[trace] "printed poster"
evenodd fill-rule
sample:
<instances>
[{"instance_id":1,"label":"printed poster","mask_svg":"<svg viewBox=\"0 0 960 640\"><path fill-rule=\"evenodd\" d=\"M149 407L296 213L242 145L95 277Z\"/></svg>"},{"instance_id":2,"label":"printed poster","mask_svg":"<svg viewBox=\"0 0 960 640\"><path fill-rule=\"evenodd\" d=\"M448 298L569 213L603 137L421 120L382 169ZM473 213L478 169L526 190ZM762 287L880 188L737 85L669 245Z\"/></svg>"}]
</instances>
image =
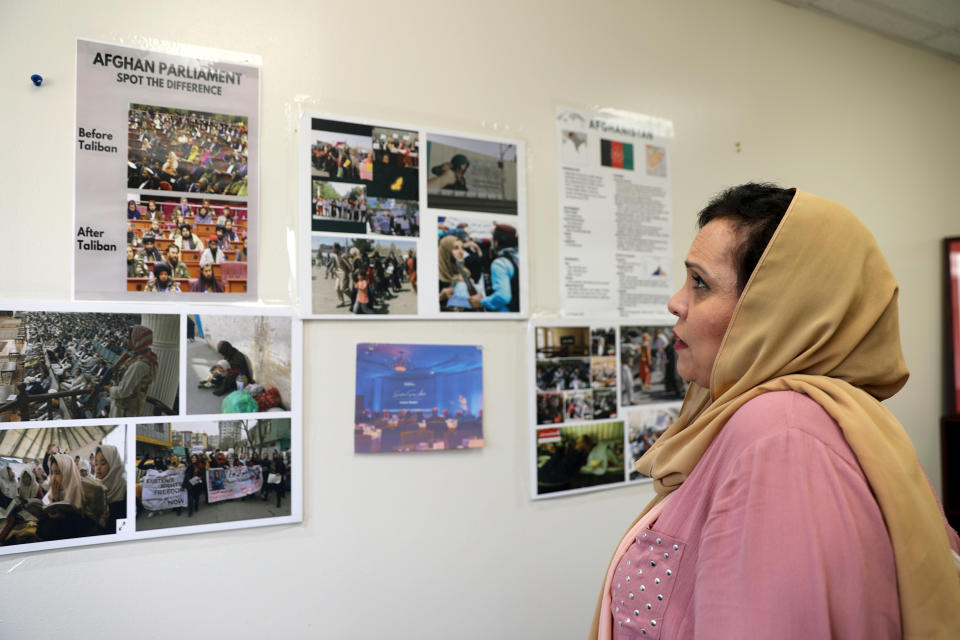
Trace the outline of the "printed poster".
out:
<instances>
[{"instance_id":1,"label":"printed poster","mask_svg":"<svg viewBox=\"0 0 960 640\"><path fill-rule=\"evenodd\" d=\"M77 100L75 160L74 278L73 298L92 300L236 301L257 300L257 234L259 222L259 66L253 64L254 56L225 53L209 53L180 55L84 40L77 40Z\"/></svg>"},{"instance_id":2,"label":"printed poster","mask_svg":"<svg viewBox=\"0 0 960 640\"><path fill-rule=\"evenodd\" d=\"M528 313L524 144L516 140L427 130L420 126L365 121L339 116L304 113L301 119L301 194L304 243L301 272L303 313L312 318L442 318L503 319L523 317Z\"/></svg>"},{"instance_id":3,"label":"printed poster","mask_svg":"<svg viewBox=\"0 0 960 640\"><path fill-rule=\"evenodd\" d=\"M676 373L676 354L671 319L650 316L649 320L626 324L620 319L592 319L588 321L545 319L532 322L530 328L531 396L531 494L534 499L619 487L650 480L636 471L635 464L677 417L688 385Z\"/></svg>"},{"instance_id":4,"label":"printed poster","mask_svg":"<svg viewBox=\"0 0 960 640\"><path fill-rule=\"evenodd\" d=\"M356 348L355 453L371 453L429 451L479 448L484 446L483 425L483 379L481 347L468 345L391 344L359 343Z\"/></svg>"},{"instance_id":5,"label":"printed poster","mask_svg":"<svg viewBox=\"0 0 960 640\"><path fill-rule=\"evenodd\" d=\"M167 305L160 314L156 305L9 302L0 311L0 475L0 554L299 521L302 517L301 485L301 389L292 382L301 378L302 357L301 325L288 309ZM208 471L219 469L225 480L223 488L207 482ZM274 474L278 482L264 486L255 475ZM209 485L214 493L203 501Z\"/></svg>"},{"instance_id":6,"label":"printed poster","mask_svg":"<svg viewBox=\"0 0 960 640\"><path fill-rule=\"evenodd\" d=\"M671 294L673 257L672 228L672 194L670 178L670 143L673 133L672 122L640 115L590 113L558 106L557 111L559 210L560 221L559 262L562 308L565 316L606 315L625 317L658 312L665 308Z\"/></svg>"}]
</instances>

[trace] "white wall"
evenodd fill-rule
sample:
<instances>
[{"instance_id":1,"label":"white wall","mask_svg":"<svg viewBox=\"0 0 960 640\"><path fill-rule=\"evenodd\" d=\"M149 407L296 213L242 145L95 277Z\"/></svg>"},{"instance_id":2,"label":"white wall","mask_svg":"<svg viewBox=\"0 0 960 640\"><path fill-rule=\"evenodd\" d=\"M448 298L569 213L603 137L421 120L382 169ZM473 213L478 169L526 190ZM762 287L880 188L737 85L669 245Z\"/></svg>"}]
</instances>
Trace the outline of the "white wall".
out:
<instances>
[{"instance_id":1,"label":"white wall","mask_svg":"<svg viewBox=\"0 0 960 640\"><path fill-rule=\"evenodd\" d=\"M311 109L527 139L532 309L539 314L558 311L554 106L612 106L674 119L677 136L672 152L677 273L692 235L695 211L720 188L746 180L771 179L843 201L873 229L900 283L903 344L912 380L889 405L905 424L935 485L939 487L938 420L941 409L941 237L960 232L954 194L960 138L960 64L770 0L703 2L422 1L169 3L101 2L0 1L0 124L0 216L3 232L0 297L67 298L70 287L75 36L140 45L157 38L262 54L262 295L266 302L290 302L296 289L280 256L293 244L285 228L297 225L296 96L308 96ZM242 636L361 638L577 638L586 631L606 562L623 529L652 495L646 486L541 502L529 502L524 325L520 323L439 322L314 322L306 326L304 524L4 557L0 562L3 603L0 637L46 637L84 629L104 638L155 637L233 629ZM485 346L487 443L485 450L433 455L355 457L352 453L353 343L362 340L479 342ZM36 71L47 79L38 91L27 80Z\"/></svg>"}]
</instances>

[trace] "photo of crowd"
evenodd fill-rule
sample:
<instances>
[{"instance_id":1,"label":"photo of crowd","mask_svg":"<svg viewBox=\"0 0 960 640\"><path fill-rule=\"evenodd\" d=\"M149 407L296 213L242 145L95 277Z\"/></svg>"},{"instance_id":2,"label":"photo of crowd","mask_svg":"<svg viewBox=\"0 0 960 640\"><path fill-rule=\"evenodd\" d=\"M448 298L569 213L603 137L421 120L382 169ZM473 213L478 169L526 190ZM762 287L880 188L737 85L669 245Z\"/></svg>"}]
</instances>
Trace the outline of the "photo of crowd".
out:
<instances>
[{"instance_id":1,"label":"photo of crowd","mask_svg":"<svg viewBox=\"0 0 960 640\"><path fill-rule=\"evenodd\" d=\"M292 460L290 418L137 425L136 460L136 530L141 531L287 516L291 514Z\"/></svg>"},{"instance_id":2,"label":"photo of crowd","mask_svg":"<svg viewBox=\"0 0 960 640\"><path fill-rule=\"evenodd\" d=\"M314 131L311 147L311 172L313 176L338 180L355 181L361 180L368 181L373 180L373 157L370 136L324 131Z\"/></svg>"},{"instance_id":3,"label":"photo of crowd","mask_svg":"<svg viewBox=\"0 0 960 640\"><path fill-rule=\"evenodd\" d=\"M316 314L398 315L416 315L418 311L417 294L417 240L384 239L363 237L329 236L313 234L311 248L312 312Z\"/></svg>"},{"instance_id":4,"label":"photo of crowd","mask_svg":"<svg viewBox=\"0 0 960 640\"><path fill-rule=\"evenodd\" d=\"M621 384L621 401L623 406L630 406L657 401L680 400L685 396L686 384L678 375L676 369L676 352L674 346L675 340L671 326L622 326L620 330Z\"/></svg>"},{"instance_id":5,"label":"photo of crowd","mask_svg":"<svg viewBox=\"0 0 960 640\"><path fill-rule=\"evenodd\" d=\"M537 495L620 484L624 482L624 423L620 421L543 428L537 429L536 466Z\"/></svg>"},{"instance_id":6,"label":"photo of crowd","mask_svg":"<svg viewBox=\"0 0 960 640\"><path fill-rule=\"evenodd\" d=\"M521 300L519 250L519 239L516 227L478 216L440 216L438 220L438 299L440 312L519 312Z\"/></svg>"},{"instance_id":7,"label":"photo of crowd","mask_svg":"<svg viewBox=\"0 0 960 640\"><path fill-rule=\"evenodd\" d=\"M187 319L187 343L186 410L190 415L230 413L275 412L289 410L291 402L291 321L289 316L188 314Z\"/></svg>"},{"instance_id":8,"label":"photo of crowd","mask_svg":"<svg viewBox=\"0 0 960 640\"><path fill-rule=\"evenodd\" d=\"M27 311L0 311L0 359L4 359L0 383L0 421L62 420L167 415L179 413L179 315L154 315Z\"/></svg>"},{"instance_id":9,"label":"photo of crowd","mask_svg":"<svg viewBox=\"0 0 960 640\"><path fill-rule=\"evenodd\" d=\"M419 168L419 137L417 133L412 131L379 127L373 127L372 132L372 144L375 155L375 162L379 165L389 165L398 167Z\"/></svg>"},{"instance_id":10,"label":"photo of crowd","mask_svg":"<svg viewBox=\"0 0 960 640\"><path fill-rule=\"evenodd\" d=\"M355 415L355 453L406 452L432 450L469 449L484 447L482 351L480 347L466 345L378 344L357 344Z\"/></svg>"},{"instance_id":11,"label":"photo of crowd","mask_svg":"<svg viewBox=\"0 0 960 640\"><path fill-rule=\"evenodd\" d=\"M563 358L552 360L538 360L536 364L536 386L539 391L565 391L589 389L591 385L591 367L589 358Z\"/></svg>"},{"instance_id":12,"label":"photo of crowd","mask_svg":"<svg viewBox=\"0 0 960 640\"><path fill-rule=\"evenodd\" d=\"M364 234L369 231L370 219L366 198L366 185L348 182L332 182L314 178L312 182L312 193L311 204L312 216L311 227L312 231L327 231Z\"/></svg>"},{"instance_id":13,"label":"photo of crowd","mask_svg":"<svg viewBox=\"0 0 960 640\"><path fill-rule=\"evenodd\" d=\"M555 424L562 423L564 418L564 398L562 392L548 392L544 393L537 393L537 424Z\"/></svg>"},{"instance_id":14,"label":"photo of crowd","mask_svg":"<svg viewBox=\"0 0 960 640\"><path fill-rule=\"evenodd\" d=\"M427 179L427 207L433 208L472 211L512 215L518 214L517 145L436 134L427 134L427 157L430 173Z\"/></svg>"},{"instance_id":15,"label":"photo of crowd","mask_svg":"<svg viewBox=\"0 0 960 640\"><path fill-rule=\"evenodd\" d=\"M113 425L103 426L16 429L0 431L0 546L16 545L115 534L126 518L127 481L125 471L125 428Z\"/></svg>"},{"instance_id":16,"label":"photo of crowd","mask_svg":"<svg viewBox=\"0 0 960 640\"><path fill-rule=\"evenodd\" d=\"M617 417L616 388L610 389L593 389L594 411L593 419L608 419Z\"/></svg>"},{"instance_id":17,"label":"photo of crowd","mask_svg":"<svg viewBox=\"0 0 960 640\"><path fill-rule=\"evenodd\" d=\"M680 406L673 406L632 410L626 413L626 417L628 428L628 444L631 456L629 480L637 480L647 478L635 469L635 463L656 441L659 437L678 417Z\"/></svg>"},{"instance_id":18,"label":"photo of crowd","mask_svg":"<svg viewBox=\"0 0 960 640\"><path fill-rule=\"evenodd\" d=\"M418 134L414 131L384 128L350 122L312 118L310 136L311 212L313 230L360 234L374 233L415 236L419 231L419 189ZM352 198L346 197L350 190L336 187L337 182L350 183L353 189L362 186L362 193L356 192ZM340 199L353 200L353 204L339 203ZM386 218L399 217L396 223Z\"/></svg>"},{"instance_id":19,"label":"photo of crowd","mask_svg":"<svg viewBox=\"0 0 960 640\"><path fill-rule=\"evenodd\" d=\"M130 193L126 209L127 239L126 254L127 290L162 294L186 292L203 293L246 293L248 273L248 210L246 204L209 198L165 196L140 196Z\"/></svg>"},{"instance_id":20,"label":"photo of crowd","mask_svg":"<svg viewBox=\"0 0 960 640\"><path fill-rule=\"evenodd\" d=\"M367 198L367 226L370 233L385 235L419 237L419 203L415 201L402 200L393 198Z\"/></svg>"},{"instance_id":21,"label":"photo of crowd","mask_svg":"<svg viewBox=\"0 0 960 640\"><path fill-rule=\"evenodd\" d=\"M127 186L131 189L168 191L239 196L247 196L248 150L248 121L246 117L136 104L130 104L128 116L128 155Z\"/></svg>"}]
</instances>

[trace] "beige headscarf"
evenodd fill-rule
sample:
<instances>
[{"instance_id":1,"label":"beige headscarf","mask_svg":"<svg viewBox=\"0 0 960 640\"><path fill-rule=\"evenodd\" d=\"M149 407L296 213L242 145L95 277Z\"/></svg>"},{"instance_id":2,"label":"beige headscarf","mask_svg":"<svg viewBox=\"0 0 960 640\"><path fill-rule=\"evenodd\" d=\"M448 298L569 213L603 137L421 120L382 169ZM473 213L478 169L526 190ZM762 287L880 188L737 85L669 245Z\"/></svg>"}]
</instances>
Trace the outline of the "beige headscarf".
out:
<instances>
[{"instance_id":1,"label":"beige headscarf","mask_svg":"<svg viewBox=\"0 0 960 640\"><path fill-rule=\"evenodd\" d=\"M681 485L732 414L750 399L769 391L792 390L804 393L820 404L837 423L858 459L883 514L894 550L900 600L902 629L904 638L954 638L960 626L960 578L952 560L948 538L938 504L908 436L894 416L880 403L903 387L908 376L900 345L896 281L870 232L844 205L798 191L740 297L713 366L709 390L691 384L678 418L636 465L640 472L653 478L657 496L643 512Z\"/></svg>"},{"instance_id":2,"label":"beige headscarf","mask_svg":"<svg viewBox=\"0 0 960 640\"><path fill-rule=\"evenodd\" d=\"M66 502L71 504L78 509L83 509L84 503L84 499L82 483L82 478L76 465L72 457L67 454L54 454L52 457L59 468L61 476L59 495L54 496L51 490L51 502Z\"/></svg>"},{"instance_id":3,"label":"beige headscarf","mask_svg":"<svg viewBox=\"0 0 960 640\"><path fill-rule=\"evenodd\" d=\"M117 447L110 445L101 445L97 448L97 452L103 454L108 466L108 471L104 478L97 478L105 485L107 496L107 501L112 503L125 500L126 494L126 485L123 462L119 454Z\"/></svg>"}]
</instances>

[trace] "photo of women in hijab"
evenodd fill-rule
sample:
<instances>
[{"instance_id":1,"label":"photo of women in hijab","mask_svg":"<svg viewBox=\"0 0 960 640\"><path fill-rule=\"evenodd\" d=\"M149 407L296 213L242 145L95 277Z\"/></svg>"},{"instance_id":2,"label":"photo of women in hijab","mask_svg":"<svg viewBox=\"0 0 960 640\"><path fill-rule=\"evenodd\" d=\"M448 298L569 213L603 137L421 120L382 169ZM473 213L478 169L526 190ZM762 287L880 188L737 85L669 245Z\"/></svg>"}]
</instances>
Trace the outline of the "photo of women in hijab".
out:
<instances>
[{"instance_id":1,"label":"photo of women in hijab","mask_svg":"<svg viewBox=\"0 0 960 640\"><path fill-rule=\"evenodd\" d=\"M123 463L116 446L103 444L97 447L95 455L95 477L105 486L109 513L108 529L115 530L115 520L126 518L126 482Z\"/></svg>"},{"instance_id":2,"label":"photo of women in hijab","mask_svg":"<svg viewBox=\"0 0 960 640\"><path fill-rule=\"evenodd\" d=\"M469 270L466 265L467 252L462 241L457 235L449 234L440 239L438 248L439 302L441 311L469 311L473 310L469 300L471 296L484 293L482 279L475 282L472 278Z\"/></svg>"}]
</instances>

